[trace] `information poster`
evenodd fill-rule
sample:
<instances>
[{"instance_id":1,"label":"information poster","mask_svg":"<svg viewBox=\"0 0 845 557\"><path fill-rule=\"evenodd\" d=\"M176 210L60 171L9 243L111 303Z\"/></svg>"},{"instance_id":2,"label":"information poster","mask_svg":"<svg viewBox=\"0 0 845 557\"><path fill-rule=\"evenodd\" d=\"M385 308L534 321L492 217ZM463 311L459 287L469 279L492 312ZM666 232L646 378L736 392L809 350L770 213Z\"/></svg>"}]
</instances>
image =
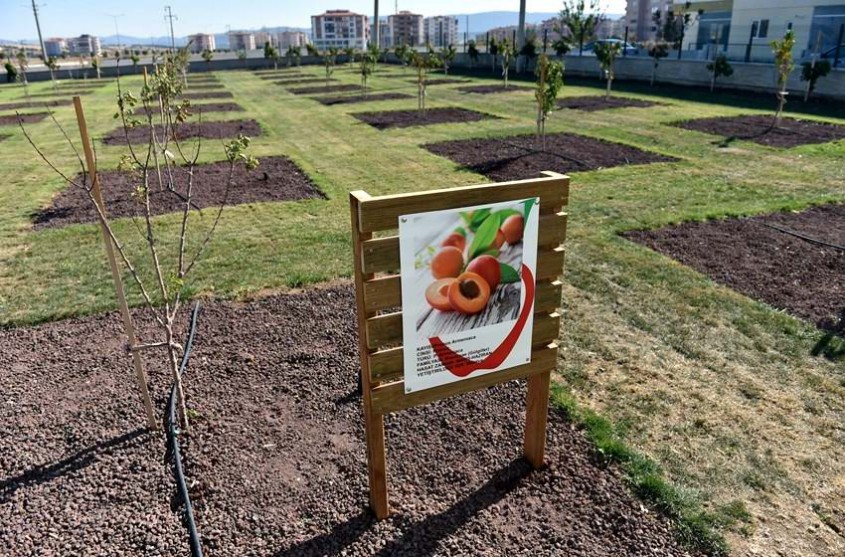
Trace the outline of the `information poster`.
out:
<instances>
[{"instance_id":1,"label":"information poster","mask_svg":"<svg viewBox=\"0 0 845 557\"><path fill-rule=\"evenodd\" d=\"M531 354L539 216L539 198L529 198L522 200L400 216L399 223L403 315L404 381L406 392L414 392L530 363Z\"/></svg>"}]
</instances>

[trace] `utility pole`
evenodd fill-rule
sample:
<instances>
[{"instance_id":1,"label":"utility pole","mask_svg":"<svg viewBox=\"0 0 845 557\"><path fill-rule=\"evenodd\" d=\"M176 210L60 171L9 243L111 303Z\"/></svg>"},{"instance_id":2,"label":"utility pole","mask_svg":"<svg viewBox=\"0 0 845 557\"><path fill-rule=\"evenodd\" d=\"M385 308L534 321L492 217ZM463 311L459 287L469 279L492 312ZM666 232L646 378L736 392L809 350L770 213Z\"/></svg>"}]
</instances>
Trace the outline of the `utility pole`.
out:
<instances>
[{"instance_id":1,"label":"utility pole","mask_svg":"<svg viewBox=\"0 0 845 557\"><path fill-rule=\"evenodd\" d=\"M47 56L40 26L39 18L38 13L38 8L34 0L32 0L32 7L35 19L39 41L42 53L42 58L46 64Z\"/></svg>"},{"instance_id":2,"label":"utility pole","mask_svg":"<svg viewBox=\"0 0 845 557\"><path fill-rule=\"evenodd\" d=\"M178 19L178 17L173 15L172 12L171 6L164 6L167 14L164 18L169 19L171 39L171 53L175 55L175 38L173 26L173 18Z\"/></svg>"},{"instance_id":3,"label":"utility pole","mask_svg":"<svg viewBox=\"0 0 845 557\"><path fill-rule=\"evenodd\" d=\"M121 48L121 42L119 30L118 25L118 18L122 17L126 14L120 13L122 14L105 14L109 17L112 17L114 21L116 35L117 41L117 47L120 52Z\"/></svg>"},{"instance_id":4,"label":"utility pole","mask_svg":"<svg viewBox=\"0 0 845 557\"><path fill-rule=\"evenodd\" d=\"M374 38L375 44L377 49L380 48L380 33L379 10L379 0L374 0L374 32L375 36Z\"/></svg>"},{"instance_id":5,"label":"utility pole","mask_svg":"<svg viewBox=\"0 0 845 557\"><path fill-rule=\"evenodd\" d=\"M525 42L525 29L526 7L526 0L520 0L519 23L518 27L517 44L514 45L517 53L521 53L521 50ZM517 61L517 71L521 72L523 60L522 54L518 54Z\"/></svg>"}]
</instances>

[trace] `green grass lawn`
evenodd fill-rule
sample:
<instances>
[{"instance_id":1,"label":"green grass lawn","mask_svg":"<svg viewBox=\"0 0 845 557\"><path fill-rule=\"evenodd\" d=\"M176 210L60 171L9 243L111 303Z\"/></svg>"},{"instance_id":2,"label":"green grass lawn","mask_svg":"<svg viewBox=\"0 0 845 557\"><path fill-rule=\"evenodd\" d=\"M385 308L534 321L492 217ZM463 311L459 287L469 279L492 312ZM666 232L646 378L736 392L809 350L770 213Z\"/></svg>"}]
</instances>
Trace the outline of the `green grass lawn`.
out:
<instances>
[{"instance_id":1,"label":"green grass lawn","mask_svg":"<svg viewBox=\"0 0 845 557\"><path fill-rule=\"evenodd\" d=\"M547 132L573 132L674 156L681 161L572 174L558 398L610 419L601 430L659 464L681 503L697 502L737 553L839 555L845 551L845 397L845 373L841 364L809 355L821 335L814 327L718 285L694 271L617 236L620 231L730 215L748 215L845 200L845 142L780 150L740 141L719 149L716 137L664 125L679 119L761 112L730 96L684 95L625 86L626 95L663 102L663 106L593 112L557 111L547 124ZM295 287L352 275L347 191L361 189L375 195L481 183L487 180L419 147L440 140L533 133L536 109L531 91L488 95L462 94L452 84L429 87L428 107L457 106L488 112L502 119L380 131L353 119L352 112L415 108L416 98L328 107L243 71L216 73L246 112L208 115L208 119L256 118L264 130L250 148L255 156L286 155L302 166L329 199L243 205L227 209L212 246L192 279L195 294L234 298L264 290ZM115 308L113 292L96 225L79 225L32 232L29 217L66 186L37 157L17 129L0 127L0 135L13 133L0 147L0 325L22 325ZM115 83L82 98L94 137L115 129ZM73 173L75 159L49 120L28 127L60 168ZM372 90L417 93L410 71L407 80L370 78ZM97 144L100 169L115 168L124 148ZM565 96L600 94L601 83L582 80L563 89ZM120 221L115 227L137 255L143 246L130 222ZM58 107L56 118L77 137L72 107ZM202 161L223 159L221 142L205 141ZM155 218L163 234L176 234L180 218L174 215ZM333 77L357 84L357 74L340 67ZM0 86L2 103L18 99L23 93ZM826 118L817 110L806 116L845 124L844 114ZM138 87L140 77L124 78L123 86ZM48 83L31 84L32 92L49 91ZM322 68L308 67L304 71L322 76Z\"/></svg>"}]
</instances>

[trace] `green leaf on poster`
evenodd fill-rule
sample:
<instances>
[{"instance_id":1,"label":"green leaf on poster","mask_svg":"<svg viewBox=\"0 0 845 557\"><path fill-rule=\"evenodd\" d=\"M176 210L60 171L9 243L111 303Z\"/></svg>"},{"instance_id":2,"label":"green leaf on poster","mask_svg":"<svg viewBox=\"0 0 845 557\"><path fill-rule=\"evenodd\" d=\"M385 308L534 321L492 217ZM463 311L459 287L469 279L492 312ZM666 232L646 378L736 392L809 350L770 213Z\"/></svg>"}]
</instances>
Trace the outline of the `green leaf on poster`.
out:
<instances>
[{"instance_id":1,"label":"green leaf on poster","mask_svg":"<svg viewBox=\"0 0 845 557\"><path fill-rule=\"evenodd\" d=\"M531 210L536 202L536 198L529 198L523 202L525 206L524 215L524 223L527 224Z\"/></svg>"},{"instance_id":2,"label":"green leaf on poster","mask_svg":"<svg viewBox=\"0 0 845 557\"><path fill-rule=\"evenodd\" d=\"M519 282L520 278L519 274L515 268L507 264L500 262L501 276L500 283L512 283Z\"/></svg>"},{"instance_id":3,"label":"green leaf on poster","mask_svg":"<svg viewBox=\"0 0 845 557\"><path fill-rule=\"evenodd\" d=\"M489 214L489 209L487 218L481 223L470 245L468 252L468 260L470 261L478 254L490 248L495 240L497 231L499 230L499 224L498 219Z\"/></svg>"}]
</instances>

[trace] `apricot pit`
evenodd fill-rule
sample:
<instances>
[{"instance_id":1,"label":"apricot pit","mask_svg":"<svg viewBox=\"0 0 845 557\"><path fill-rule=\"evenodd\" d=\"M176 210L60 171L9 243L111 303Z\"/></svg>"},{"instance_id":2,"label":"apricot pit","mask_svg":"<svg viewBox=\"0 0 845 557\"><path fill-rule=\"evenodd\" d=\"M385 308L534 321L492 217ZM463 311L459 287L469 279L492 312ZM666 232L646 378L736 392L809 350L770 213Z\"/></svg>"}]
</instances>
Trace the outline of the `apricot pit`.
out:
<instances>
[{"instance_id":1,"label":"apricot pit","mask_svg":"<svg viewBox=\"0 0 845 557\"><path fill-rule=\"evenodd\" d=\"M484 278L477 273L469 272L464 272L457 277L451 284L448 289L448 296L451 307L458 312L465 314L474 314L478 313L484 309L490 297L490 287Z\"/></svg>"}]
</instances>

